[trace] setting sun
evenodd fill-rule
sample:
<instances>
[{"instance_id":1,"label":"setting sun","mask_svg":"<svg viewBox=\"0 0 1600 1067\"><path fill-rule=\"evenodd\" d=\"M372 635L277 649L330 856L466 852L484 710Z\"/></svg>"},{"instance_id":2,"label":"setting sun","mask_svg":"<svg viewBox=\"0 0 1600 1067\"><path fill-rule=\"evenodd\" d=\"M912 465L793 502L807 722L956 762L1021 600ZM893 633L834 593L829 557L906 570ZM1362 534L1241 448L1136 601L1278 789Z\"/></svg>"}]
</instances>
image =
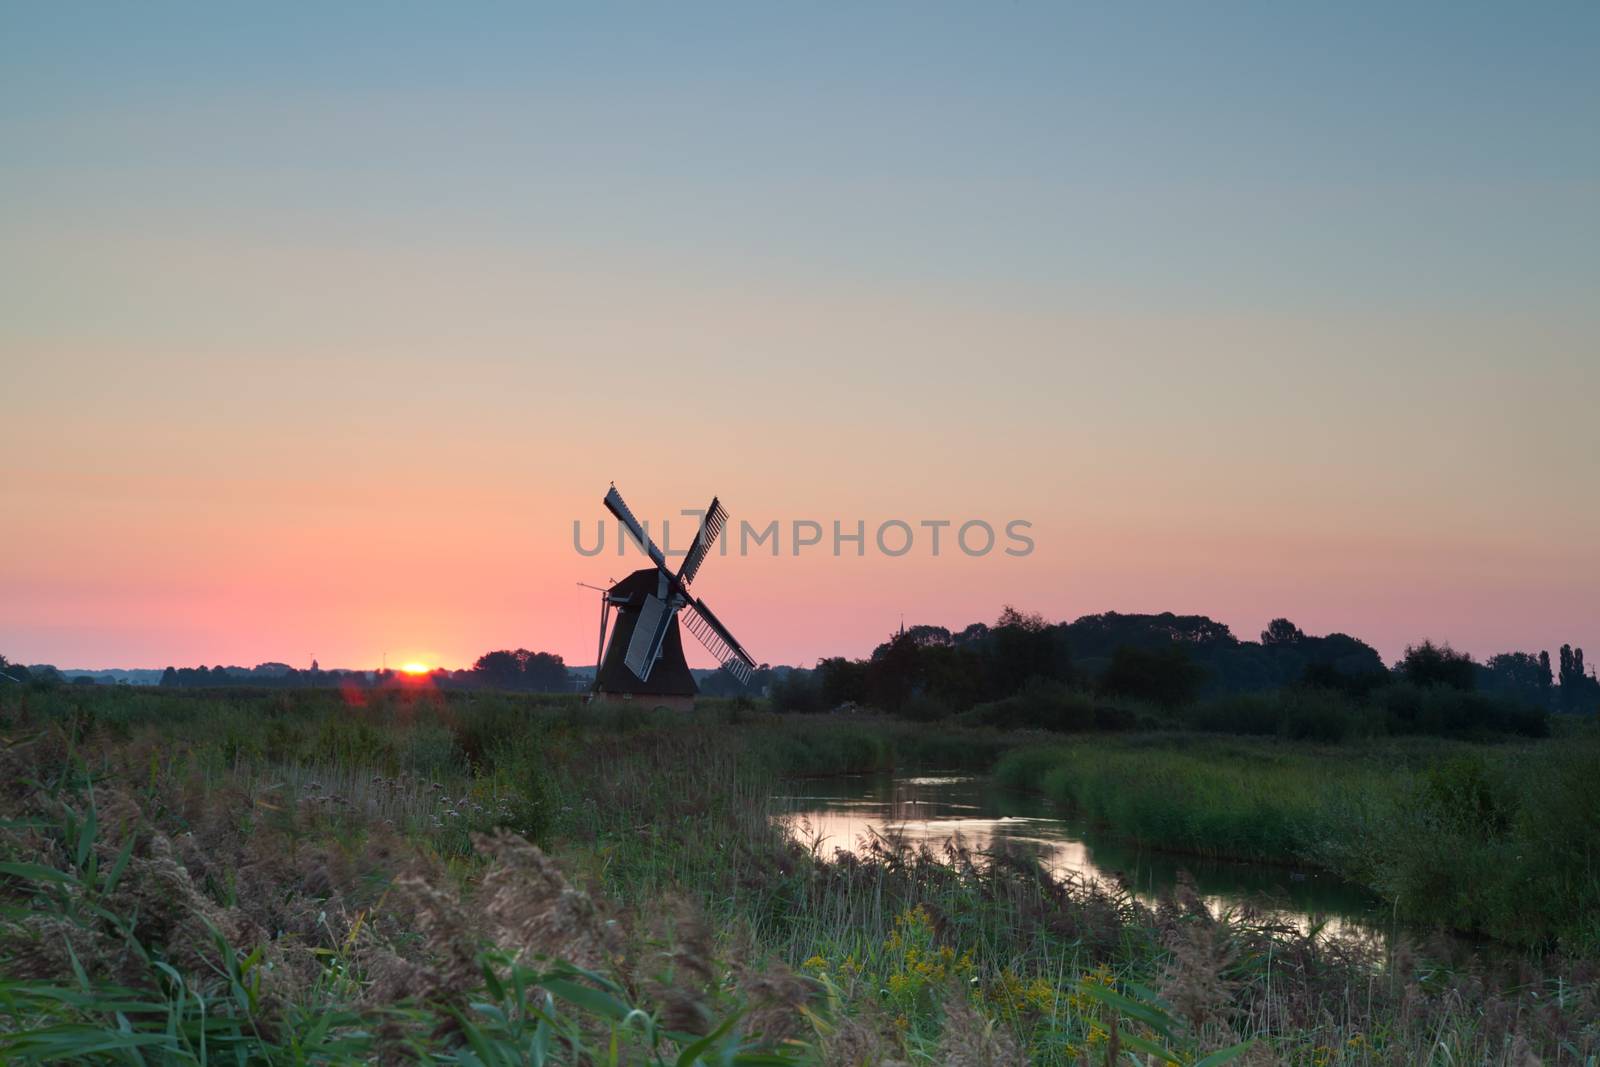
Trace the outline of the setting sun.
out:
<instances>
[{"instance_id":1,"label":"setting sun","mask_svg":"<svg viewBox=\"0 0 1600 1067\"><path fill-rule=\"evenodd\" d=\"M405 664L400 668L403 673L414 675L421 675L429 673L430 669L426 664L415 662L410 662Z\"/></svg>"}]
</instances>

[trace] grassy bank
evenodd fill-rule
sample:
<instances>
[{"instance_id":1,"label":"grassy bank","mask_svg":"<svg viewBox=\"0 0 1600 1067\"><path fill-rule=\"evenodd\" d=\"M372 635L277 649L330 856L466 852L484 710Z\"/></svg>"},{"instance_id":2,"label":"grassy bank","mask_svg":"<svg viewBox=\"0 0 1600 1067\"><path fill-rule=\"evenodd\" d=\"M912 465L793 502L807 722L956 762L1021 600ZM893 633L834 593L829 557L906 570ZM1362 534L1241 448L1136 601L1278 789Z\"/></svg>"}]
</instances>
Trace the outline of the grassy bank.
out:
<instances>
[{"instance_id":1,"label":"grassy bank","mask_svg":"<svg viewBox=\"0 0 1600 1067\"><path fill-rule=\"evenodd\" d=\"M356 703L330 693L161 693L61 690L0 695L0 1055L7 1062L303 1062L980 1064L1157 1062L1404 1063L1519 1062L1529 1054L1578 1063L1596 1049L1594 971L1575 959L1453 973L1419 953L1215 916L1188 892L1153 908L1103 887L1056 879L1019 857L894 849L834 862L818 861L774 828L767 799L778 774L855 772L888 767L981 767L1018 740L992 732L776 716L731 703L688 716L585 709L564 699L394 693Z\"/></svg>"},{"instance_id":2,"label":"grassy bank","mask_svg":"<svg viewBox=\"0 0 1600 1067\"><path fill-rule=\"evenodd\" d=\"M1126 836L1154 846L1210 855L1321 866L1375 890L1403 918L1484 934L1526 946L1559 942L1570 951L1593 952L1600 946L1600 757L1600 734L1576 728L1557 741L1487 746L1415 740L1324 746L1165 734L1018 750L1001 759L995 775L1002 784L1040 791Z\"/></svg>"}]
</instances>

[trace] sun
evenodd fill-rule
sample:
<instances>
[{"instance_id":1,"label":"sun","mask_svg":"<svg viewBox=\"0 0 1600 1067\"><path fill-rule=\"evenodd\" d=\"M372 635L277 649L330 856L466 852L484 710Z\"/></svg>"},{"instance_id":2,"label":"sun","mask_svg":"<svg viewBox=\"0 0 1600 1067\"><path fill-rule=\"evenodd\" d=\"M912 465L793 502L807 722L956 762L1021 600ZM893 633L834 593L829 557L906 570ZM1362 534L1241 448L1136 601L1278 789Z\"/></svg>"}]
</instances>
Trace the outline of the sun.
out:
<instances>
[{"instance_id":1,"label":"sun","mask_svg":"<svg viewBox=\"0 0 1600 1067\"><path fill-rule=\"evenodd\" d=\"M431 669L425 664L418 662L408 662L400 668L403 673L411 675L423 675L429 673Z\"/></svg>"}]
</instances>

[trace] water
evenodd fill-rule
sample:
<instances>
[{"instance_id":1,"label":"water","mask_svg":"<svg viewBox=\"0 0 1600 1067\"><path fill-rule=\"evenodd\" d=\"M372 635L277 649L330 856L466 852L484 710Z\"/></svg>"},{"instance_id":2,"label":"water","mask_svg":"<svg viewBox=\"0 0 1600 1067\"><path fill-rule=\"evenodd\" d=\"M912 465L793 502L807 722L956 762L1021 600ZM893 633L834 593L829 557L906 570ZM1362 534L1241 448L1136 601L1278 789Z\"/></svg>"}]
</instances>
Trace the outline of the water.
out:
<instances>
[{"instance_id":1,"label":"water","mask_svg":"<svg viewBox=\"0 0 1600 1067\"><path fill-rule=\"evenodd\" d=\"M936 851L954 836L977 851L999 845L1036 856L1049 869L1109 883L1120 876L1141 899L1151 902L1174 886L1181 870L1192 876L1201 897L1216 911L1249 904L1303 930L1325 921L1327 928L1372 931L1384 921L1379 904L1366 892L1329 874L1265 864L1213 860L1146 849L1062 812L1042 798L1000 789L972 776L927 774L916 776L859 776L796 780L785 783L776 798L780 819L802 843L816 843L824 857L839 849L853 851L872 834L898 834L912 844L926 842Z\"/></svg>"}]
</instances>

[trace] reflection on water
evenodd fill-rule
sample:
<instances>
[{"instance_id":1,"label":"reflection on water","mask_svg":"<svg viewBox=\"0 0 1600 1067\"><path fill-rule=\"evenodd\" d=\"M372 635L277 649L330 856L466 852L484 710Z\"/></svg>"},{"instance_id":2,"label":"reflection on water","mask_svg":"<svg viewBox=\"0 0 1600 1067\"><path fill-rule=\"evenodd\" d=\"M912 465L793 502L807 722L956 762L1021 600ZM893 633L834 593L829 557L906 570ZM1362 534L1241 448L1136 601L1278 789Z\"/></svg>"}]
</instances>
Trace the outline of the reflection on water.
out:
<instances>
[{"instance_id":1,"label":"reflection on water","mask_svg":"<svg viewBox=\"0 0 1600 1067\"><path fill-rule=\"evenodd\" d=\"M999 790L980 778L926 775L916 777L867 776L790 781L775 799L780 818L798 839L828 857L837 849L854 850L873 835L899 835L912 844L926 843L937 850L953 838L976 850L1002 849L1032 855L1051 870L1106 882L1122 879L1139 898L1152 902L1176 883L1180 870L1190 873L1200 894L1214 910L1235 909L1247 903L1304 929L1324 920L1330 929L1368 927L1378 918L1373 899L1359 889L1326 874L1258 864L1219 861L1147 850L1062 813L1040 797Z\"/></svg>"}]
</instances>

